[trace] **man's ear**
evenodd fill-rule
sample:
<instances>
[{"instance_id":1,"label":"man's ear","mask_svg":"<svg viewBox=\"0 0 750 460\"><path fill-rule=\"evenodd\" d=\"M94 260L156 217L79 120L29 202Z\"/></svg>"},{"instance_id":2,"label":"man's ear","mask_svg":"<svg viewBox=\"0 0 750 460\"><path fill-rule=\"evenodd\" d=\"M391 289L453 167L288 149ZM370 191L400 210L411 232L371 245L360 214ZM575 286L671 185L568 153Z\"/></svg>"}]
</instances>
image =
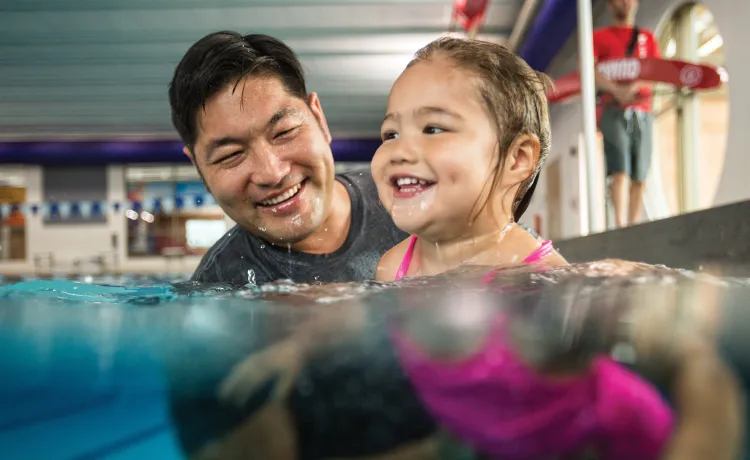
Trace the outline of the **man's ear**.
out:
<instances>
[{"instance_id":1,"label":"man's ear","mask_svg":"<svg viewBox=\"0 0 750 460\"><path fill-rule=\"evenodd\" d=\"M200 169L196 163L195 158L193 154L187 146L183 146L183 152L190 160L196 169L201 181L208 192L212 193Z\"/></svg>"},{"instance_id":2,"label":"man's ear","mask_svg":"<svg viewBox=\"0 0 750 460\"><path fill-rule=\"evenodd\" d=\"M536 168L539 160L541 147L539 139L536 135L530 134L521 134L515 138L507 152L506 165L504 173L515 183L521 183L530 177Z\"/></svg>"},{"instance_id":3,"label":"man's ear","mask_svg":"<svg viewBox=\"0 0 750 460\"><path fill-rule=\"evenodd\" d=\"M317 93L311 92L308 97L308 104L311 110L323 132L329 145L332 141L332 137L319 99Z\"/></svg>"},{"instance_id":4,"label":"man's ear","mask_svg":"<svg viewBox=\"0 0 750 460\"><path fill-rule=\"evenodd\" d=\"M195 162L193 154L187 146L184 146L182 151L190 160L195 166Z\"/></svg>"}]
</instances>

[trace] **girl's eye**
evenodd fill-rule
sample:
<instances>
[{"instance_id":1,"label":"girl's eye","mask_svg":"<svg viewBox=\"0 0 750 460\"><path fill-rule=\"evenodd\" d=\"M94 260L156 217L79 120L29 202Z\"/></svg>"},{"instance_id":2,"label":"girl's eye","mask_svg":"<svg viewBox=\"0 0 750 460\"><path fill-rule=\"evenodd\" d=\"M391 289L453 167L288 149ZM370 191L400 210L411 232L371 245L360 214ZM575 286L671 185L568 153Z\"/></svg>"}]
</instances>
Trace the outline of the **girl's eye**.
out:
<instances>
[{"instance_id":1,"label":"girl's eye","mask_svg":"<svg viewBox=\"0 0 750 460\"><path fill-rule=\"evenodd\" d=\"M429 134L439 134L445 132L445 130L441 128L433 126L428 126L424 129L424 133Z\"/></svg>"},{"instance_id":2,"label":"girl's eye","mask_svg":"<svg viewBox=\"0 0 750 460\"><path fill-rule=\"evenodd\" d=\"M383 133L382 138L383 141L391 140L396 138L398 137L398 133L392 131L388 131L388 132Z\"/></svg>"}]
</instances>

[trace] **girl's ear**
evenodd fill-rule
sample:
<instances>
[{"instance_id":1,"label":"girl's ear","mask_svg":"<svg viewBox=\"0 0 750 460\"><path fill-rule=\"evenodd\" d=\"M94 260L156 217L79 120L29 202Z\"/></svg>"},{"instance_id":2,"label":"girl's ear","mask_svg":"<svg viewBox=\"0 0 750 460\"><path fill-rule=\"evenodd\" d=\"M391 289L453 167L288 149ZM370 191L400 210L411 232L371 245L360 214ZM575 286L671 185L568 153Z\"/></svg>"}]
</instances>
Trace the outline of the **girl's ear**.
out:
<instances>
[{"instance_id":1,"label":"girl's ear","mask_svg":"<svg viewBox=\"0 0 750 460\"><path fill-rule=\"evenodd\" d=\"M541 147L539 139L536 135L530 134L521 134L516 137L508 149L504 173L511 183L521 183L530 177L538 164Z\"/></svg>"}]
</instances>

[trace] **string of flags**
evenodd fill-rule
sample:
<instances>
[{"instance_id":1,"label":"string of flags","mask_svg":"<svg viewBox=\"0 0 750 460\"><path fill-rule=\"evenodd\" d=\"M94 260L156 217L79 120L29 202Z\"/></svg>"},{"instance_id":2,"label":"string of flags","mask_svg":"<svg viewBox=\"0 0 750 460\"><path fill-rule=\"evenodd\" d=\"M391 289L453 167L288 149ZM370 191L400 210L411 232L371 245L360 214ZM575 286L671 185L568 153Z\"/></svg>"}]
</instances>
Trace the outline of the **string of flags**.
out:
<instances>
[{"instance_id":1,"label":"string of flags","mask_svg":"<svg viewBox=\"0 0 750 460\"><path fill-rule=\"evenodd\" d=\"M209 193L201 193L197 194L166 196L161 197L157 196L138 201L132 200L126 200L110 202L104 201L66 201L35 203L0 203L0 218L6 218L19 211L23 216L36 216L40 214L47 220L93 219L106 217L108 215L123 213L129 214L146 212L156 215L162 213L168 214L174 211L188 211L217 205L215 200Z\"/></svg>"}]
</instances>

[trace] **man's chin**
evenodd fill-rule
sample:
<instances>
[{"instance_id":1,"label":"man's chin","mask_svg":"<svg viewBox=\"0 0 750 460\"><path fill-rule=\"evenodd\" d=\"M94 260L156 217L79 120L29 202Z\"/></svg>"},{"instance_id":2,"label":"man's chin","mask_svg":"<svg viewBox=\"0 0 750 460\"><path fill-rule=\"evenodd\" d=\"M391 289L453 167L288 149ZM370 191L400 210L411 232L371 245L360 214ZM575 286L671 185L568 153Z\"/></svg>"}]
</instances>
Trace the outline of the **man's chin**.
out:
<instances>
[{"instance_id":1,"label":"man's chin","mask_svg":"<svg viewBox=\"0 0 750 460\"><path fill-rule=\"evenodd\" d=\"M274 229L267 227L259 227L266 230L264 231L257 229L251 232L255 236L275 246L285 247L293 245L303 241L308 238L314 233L315 229L301 228L297 229L293 232L281 230L279 231L274 231Z\"/></svg>"}]
</instances>

